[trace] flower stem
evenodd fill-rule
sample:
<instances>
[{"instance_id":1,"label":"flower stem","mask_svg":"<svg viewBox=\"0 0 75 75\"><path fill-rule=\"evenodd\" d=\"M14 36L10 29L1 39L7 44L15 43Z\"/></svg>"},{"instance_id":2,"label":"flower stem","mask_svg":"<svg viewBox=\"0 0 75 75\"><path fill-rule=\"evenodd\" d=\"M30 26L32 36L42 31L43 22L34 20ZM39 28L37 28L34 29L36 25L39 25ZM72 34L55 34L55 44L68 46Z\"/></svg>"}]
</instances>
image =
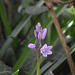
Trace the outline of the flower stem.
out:
<instances>
[{"instance_id":1,"label":"flower stem","mask_svg":"<svg viewBox=\"0 0 75 75\"><path fill-rule=\"evenodd\" d=\"M40 45L38 44L37 56L37 75L40 75L40 62L39 57L40 59Z\"/></svg>"}]
</instances>

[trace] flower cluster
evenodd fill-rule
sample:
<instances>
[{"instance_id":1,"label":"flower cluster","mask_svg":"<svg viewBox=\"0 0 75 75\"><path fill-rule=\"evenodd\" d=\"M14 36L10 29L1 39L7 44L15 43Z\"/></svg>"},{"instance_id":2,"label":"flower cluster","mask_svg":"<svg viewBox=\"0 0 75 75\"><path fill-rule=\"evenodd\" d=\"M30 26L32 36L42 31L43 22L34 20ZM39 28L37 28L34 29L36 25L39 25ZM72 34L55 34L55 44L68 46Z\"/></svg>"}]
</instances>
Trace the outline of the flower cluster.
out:
<instances>
[{"instance_id":1,"label":"flower cluster","mask_svg":"<svg viewBox=\"0 0 75 75\"><path fill-rule=\"evenodd\" d=\"M34 31L35 38L37 39L40 45L41 48L41 41L45 39L47 33L47 29L46 28L42 29L41 24L39 23L36 25L36 29ZM53 53L49 50L52 49L52 46L47 46L47 44L43 44L45 45L40 49L40 53L45 57L48 57L46 56L51 54ZM34 49L36 48L36 45L32 43L31 42L28 46L29 48Z\"/></svg>"},{"instance_id":2,"label":"flower cluster","mask_svg":"<svg viewBox=\"0 0 75 75\"><path fill-rule=\"evenodd\" d=\"M36 29L34 30L34 34L37 39L38 39L40 45L41 47L41 39L42 41L45 37L47 33L47 29L45 28L42 30L41 24L39 22L36 26Z\"/></svg>"}]
</instances>

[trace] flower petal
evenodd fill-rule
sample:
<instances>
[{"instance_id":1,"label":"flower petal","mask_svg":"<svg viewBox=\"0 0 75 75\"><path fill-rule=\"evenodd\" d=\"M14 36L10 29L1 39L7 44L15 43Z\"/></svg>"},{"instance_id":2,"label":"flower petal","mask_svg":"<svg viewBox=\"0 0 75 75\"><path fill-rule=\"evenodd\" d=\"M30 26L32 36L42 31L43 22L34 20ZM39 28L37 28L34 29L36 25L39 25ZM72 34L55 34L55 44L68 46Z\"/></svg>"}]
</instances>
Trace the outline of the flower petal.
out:
<instances>
[{"instance_id":1,"label":"flower petal","mask_svg":"<svg viewBox=\"0 0 75 75\"><path fill-rule=\"evenodd\" d=\"M44 44L42 48L39 50L45 50L43 49L47 48L47 44Z\"/></svg>"},{"instance_id":2,"label":"flower petal","mask_svg":"<svg viewBox=\"0 0 75 75\"><path fill-rule=\"evenodd\" d=\"M35 29L34 31L34 34L37 39L38 37L38 33Z\"/></svg>"},{"instance_id":3,"label":"flower petal","mask_svg":"<svg viewBox=\"0 0 75 75\"><path fill-rule=\"evenodd\" d=\"M38 33L42 28L40 23L39 23L36 25L36 29Z\"/></svg>"},{"instance_id":4,"label":"flower petal","mask_svg":"<svg viewBox=\"0 0 75 75\"><path fill-rule=\"evenodd\" d=\"M42 31L42 40L45 39L47 33L47 29L45 27Z\"/></svg>"},{"instance_id":5,"label":"flower petal","mask_svg":"<svg viewBox=\"0 0 75 75\"><path fill-rule=\"evenodd\" d=\"M38 34L38 39L41 39L42 35L42 33L40 31Z\"/></svg>"},{"instance_id":6,"label":"flower petal","mask_svg":"<svg viewBox=\"0 0 75 75\"><path fill-rule=\"evenodd\" d=\"M49 50L53 48L53 46L48 46L48 48Z\"/></svg>"},{"instance_id":7,"label":"flower petal","mask_svg":"<svg viewBox=\"0 0 75 75\"><path fill-rule=\"evenodd\" d=\"M43 56L46 57L47 57L47 54L42 53Z\"/></svg>"},{"instance_id":8,"label":"flower petal","mask_svg":"<svg viewBox=\"0 0 75 75\"><path fill-rule=\"evenodd\" d=\"M39 21L37 24L38 27L41 27L41 25Z\"/></svg>"},{"instance_id":9,"label":"flower petal","mask_svg":"<svg viewBox=\"0 0 75 75\"><path fill-rule=\"evenodd\" d=\"M31 49L35 49L36 45L32 43L31 43L27 46Z\"/></svg>"},{"instance_id":10,"label":"flower petal","mask_svg":"<svg viewBox=\"0 0 75 75\"><path fill-rule=\"evenodd\" d=\"M48 51L47 55L48 53L48 55L52 54L52 51Z\"/></svg>"},{"instance_id":11,"label":"flower petal","mask_svg":"<svg viewBox=\"0 0 75 75\"><path fill-rule=\"evenodd\" d=\"M47 44L43 44L45 45L42 47L47 48Z\"/></svg>"}]
</instances>

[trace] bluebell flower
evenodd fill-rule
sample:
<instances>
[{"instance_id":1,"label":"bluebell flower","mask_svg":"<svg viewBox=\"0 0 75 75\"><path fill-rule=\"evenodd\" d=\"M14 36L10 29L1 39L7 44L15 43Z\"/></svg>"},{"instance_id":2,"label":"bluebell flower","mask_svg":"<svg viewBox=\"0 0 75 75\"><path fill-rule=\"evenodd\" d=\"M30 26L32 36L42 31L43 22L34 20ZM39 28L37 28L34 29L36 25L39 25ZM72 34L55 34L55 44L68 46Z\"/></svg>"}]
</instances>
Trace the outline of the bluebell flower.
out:
<instances>
[{"instance_id":1,"label":"bluebell flower","mask_svg":"<svg viewBox=\"0 0 75 75\"><path fill-rule=\"evenodd\" d=\"M39 22L36 26L36 30L35 28L34 33L35 36L38 40L43 39L41 40L45 39L47 33L47 29L45 28L42 30L41 24Z\"/></svg>"},{"instance_id":2,"label":"bluebell flower","mask_svg":"<svg viewBox=\"0 0 75 75\"><path fill-rule=\"evenodd\" d=\"M42 30L41 24L39 22L36 26L36 29L34 31L35 38L37 39L40 46L41 48L41 40L44 40L46 36L47 32L47 29L45 28ZM40 49L40 53L45 57L48 57L46 56L52 54L52 51L50 51L52 48L52 46L47 46L47 44L43 44L45 45ZM31 43L27 46L31 49L35 49L36 47L36 45L32 43Z\"/></svg>"},{"instance_id":3,"label":"bluebell flower","mask_svg":"<svg viewBox=\"0 0 75 75\"><path fill-rule=\"evenodd\" d=\"M41 40L44 40L46 36L47 32L47 29L45 28L42 30L41 24L39 22L36 26L36 29L34 30L34 34L37 39L38 39L40 45L41 47Z\"/></svg>"},{"instance_id":4,"label":"bluebell flower","mask_svg":"<svg viewBox=\"0 0 75 75\"><path fill-rule=\"evenodd\" d=\"M47 46L47 44L43 44L45 45L40 49L40 53L45 57L48 57L46 56L52 54L52 51L50 51L52 48L52 46Z\"/></svg>"}]
</instances>

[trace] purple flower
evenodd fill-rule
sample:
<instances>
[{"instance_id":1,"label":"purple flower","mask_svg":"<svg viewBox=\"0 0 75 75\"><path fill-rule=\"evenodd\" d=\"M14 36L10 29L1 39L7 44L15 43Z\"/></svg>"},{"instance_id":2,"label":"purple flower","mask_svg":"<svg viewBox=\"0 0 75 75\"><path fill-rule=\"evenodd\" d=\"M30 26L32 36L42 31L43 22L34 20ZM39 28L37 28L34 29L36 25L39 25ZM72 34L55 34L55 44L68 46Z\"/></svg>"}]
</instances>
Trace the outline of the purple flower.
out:
<instances>
[{"instance_id":1,"label":"purple flower","mask_svg":"<svg viewBox=\"0 0 75 75\"><path fill-rule=\"evenodd\" d=\"M38 34L37 30L34 30L34 34L36 38L38 38Z\"/></svg>"},{"instance_id":2,"label":"purple flower","mask_svg":"<svg viewBox=\"0 0 75 75\"><path fill-rule=\"evenodd\" d=\"M34 33L35 37L39 40L41 40L45 39L47 33L47 29L45 28L42 30L41 24L39 22L36 26L36 30L35 28Z\"/></svg>"},{"instance_id":3,"label":"purple flower","mask_svg":"<svg viewBox=\"0 0 75 75\"><path fill-rule=\"evenodd\" d=\"M38 21L38 25L37 23L36 28L37 32L42 31L42 28L40 23Z\"/></svg>"},{"instance_id":4,"label":"purple flower","mask_svg":"<svg viewBox=\"0 0 75 75\"><path fill-rule=\"evenodd\" d=\"M35 49L36 45L32 43L31 43L27 46L31 49Z\"/></svg>"},{"instance_id":5,"label":"purple flower","mask_svg":"<svg viewBox=\"0 0 75 75\"><path fill-rule=\"evenodd\" d=\"M43 44L45 45L40 49L40 53L45 57L48 57L46 56L52 54L52 51L49 50L52 49L52 46L47 46L47 44Z\"/></svg>"},{"instance_id":6,"label":"purple flower","mask_svg":"<svg viewBox=\"0 0 75 75\"><path fill-rule=\"evenodd\" d=\"M42 34L42 28L40 23L39 22L36 26L36 29L34 30L34 34L37 39L38 39L39 36L37 35Z\"/></svg>"},{"instance_id":7,"label":"purple flower","mask_svg":"<svg viewBox=\"0 0 75 75\"><path fill-rule=\"evenodd\" d=\"M45 39L47 33L47 29L45 27L42 31L42 40Z\"/></svg>"}]
</instances>

